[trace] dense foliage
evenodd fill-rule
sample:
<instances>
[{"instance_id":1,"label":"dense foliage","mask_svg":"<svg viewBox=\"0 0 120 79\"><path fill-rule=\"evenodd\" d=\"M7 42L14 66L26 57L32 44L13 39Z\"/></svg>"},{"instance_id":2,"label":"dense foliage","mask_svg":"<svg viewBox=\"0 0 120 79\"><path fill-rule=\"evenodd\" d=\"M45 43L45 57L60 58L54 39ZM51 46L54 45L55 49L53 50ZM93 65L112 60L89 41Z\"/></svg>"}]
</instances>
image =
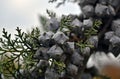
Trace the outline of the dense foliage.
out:
<instances>
[{"instance_id":1,"label":"dense foliage","mask_svg":"<svg viewBox=\"0 0 120 79\"><path fill-rule=\"evenodd\" d=\"M47 14L49 15L49 18L43 17L45 16L40 16L40 19L43 26L42 26L45 31L44 33L40 33L40 30L37 28L33 28L31 32L27 33L23 32L22 31L18 26L16 30L18 34L15 34L14 39L11 36L4 28L2 38L0 38L0 72L4 78L9 79L13 78L16 79L92 79L92 77L98 75L96 72L93 76L90 70L86 70L86 65L90 56L97 51L110 52L108 51L113 52L118 55L120 39L119 34L120 32L115 28L120 28L119 25L120 20L117 18L119 18L117 14L119 12L119 8L118 4L111 0L107 2L106 0L79 0L79 4L81 7L82 12L80 16L74 15L64 15L60 17L62 18L57 19L55 12L50 12L52 11L47 10ZM63 0L63 2L58 3L57 7L58 7L62 4L63 4L67 1L71 1L69 0ZM99 75L102 79L109 79L109 77L107 77ZM48 2L55 2L58 0L51 0ZM73 0L73 2L77 2L77 0Z\"/></svg>"}]
</instances>

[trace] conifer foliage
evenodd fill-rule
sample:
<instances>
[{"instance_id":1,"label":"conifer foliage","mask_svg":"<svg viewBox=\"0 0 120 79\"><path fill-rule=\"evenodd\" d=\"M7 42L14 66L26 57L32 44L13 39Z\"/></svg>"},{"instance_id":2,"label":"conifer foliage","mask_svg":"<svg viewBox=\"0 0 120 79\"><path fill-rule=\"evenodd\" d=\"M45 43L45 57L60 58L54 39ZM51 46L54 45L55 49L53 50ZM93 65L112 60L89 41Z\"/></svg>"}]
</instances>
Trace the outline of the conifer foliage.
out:
<instances>
[{"instance_id":1,"label":"conifer foliage","mask_svg":"<svg viewBox=\"0 0 120 79\"><path fill-rule=\"evenodd\" d=\"M11 34L9 34L4 28L3 30L3 34L1 39L0 37L0 59L1 57L0 64L0 73L7 79L11 78L18 79L92 79L92 76L90 71L86 71L86 65L90 55L98 51L102 51L106 53L108 52L112 52L116 57L119 53L120 49L120 31L119 33L120 27L120 15L119 17L120 8L119 3L120 5L120 0L74 0L72 1L68 0L70 2L77 2L81 8L82 12L79 16L70 14L71 15L63 15L59 20L56 16L55 12L52 12L48 10L47 11L49 18L40 17L40 20L42 20L44 26L41 26L46 30L44 33L40 33L40 32L39 28L34 28L31 32L27 33L23 32L22 31L21 29L17 27L15 37L14 39L11 38ZM67 0L64 0L62 2L58 3L57 7L58 7L62 4L66 3ZM57 2L57 0L51 0L48 2ZM104 77L102 78L105 79L110 79L108 78Z\"/></svg>"}]
</instances>

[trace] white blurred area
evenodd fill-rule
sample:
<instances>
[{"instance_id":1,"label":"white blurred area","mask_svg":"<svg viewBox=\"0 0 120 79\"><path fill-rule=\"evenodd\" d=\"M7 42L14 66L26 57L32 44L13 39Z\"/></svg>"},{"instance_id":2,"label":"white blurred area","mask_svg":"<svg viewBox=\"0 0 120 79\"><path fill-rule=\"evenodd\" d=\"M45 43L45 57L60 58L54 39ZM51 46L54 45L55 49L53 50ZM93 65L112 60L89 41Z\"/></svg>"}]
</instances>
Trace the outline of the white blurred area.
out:
<instances>
[{"instance_id":1,"label":"white blurred area","mask_svg":"<svg viewBox=\"0 0 120 79\"><path fill-rule=\"evenodd\" d=\"M114 56L112 52L110 52L107 54L104 52L95 52L97 53L93 53L90 57L88 61L86 66L87 68L96 67L101 74L101 70L108 66L111 66L120 67L120 54L116 57Z\"/></svg>"},{"instance_id":2,"label":"white blurred area","mask_svg":"<svg viewBox=\"0 0 120 79\"><path fill-rule=\"evenodd\" d=\"M1 37L2 29L2 28L6 28L7 31L13 34L14 32L15 34L15 31L16 27L20 27L23 31L29 30L33 27L40 27L39 17L38 16L39 14L44 15L46 15L47 17L46 9L54 11L59 16L63 15L62 14L66 15L71 14L75 14L79 15L80 13L80 9L78 5L76 4L78 3L66 3L66 4L61 6L58 8L56 8L57 3L48 3L48 0L0 0L0 33L1 31L0 35Z\"/></svg>"}]
</instances>

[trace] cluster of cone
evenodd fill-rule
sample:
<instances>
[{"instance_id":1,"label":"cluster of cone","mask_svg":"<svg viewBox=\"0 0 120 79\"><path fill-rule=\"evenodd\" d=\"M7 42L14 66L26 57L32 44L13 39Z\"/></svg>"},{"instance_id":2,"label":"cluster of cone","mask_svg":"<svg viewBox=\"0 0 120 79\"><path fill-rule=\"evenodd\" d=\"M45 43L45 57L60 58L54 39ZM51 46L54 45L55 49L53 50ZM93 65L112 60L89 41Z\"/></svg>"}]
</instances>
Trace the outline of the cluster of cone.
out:
<instances>
[{"instance_id":1,"label":"cluster of cone","mask_svg":"<svg viewBox=\"0 0 120 79\"><path fill-rule=\"evenodd\" d=\"M92 75L88 73L85 72L86 62L87 64L87 68L90 68L94 66L101 72L106 72L102 75L107 75L107 76L112 78L113 79L120 79L120 77L117 72L120 70L117 63L119 62L118 59L120 59L113 56L118 56L120 48L120 8L119 3L120 5L120 0L78 0L78 2L81 8L82 12L80 16L74 15L62 16L60 21L55 17L51 17L48 21L46 25L48 26L47 31L47 32L42 33L39 38L40 45L41 45L34 55L34 58L38 60L37 66L32 68L29 72L31 76L30 78L33 79L84 79L92 79ZM96 20L103 23L99 26L99 28L96 27L94 28ZM110 70L114 70L114 77L112 74ZM90 30L92 31L88 32L88 36L86 36L86 31L88 31ZM112 63L112 62L116 62L113 65ZM85 45L86 43L87 41L87 45ZM112 53L107 53L109 52L111 52ZM115 70L114 69L115 66Z\"/></svg>"}]
</instances>

